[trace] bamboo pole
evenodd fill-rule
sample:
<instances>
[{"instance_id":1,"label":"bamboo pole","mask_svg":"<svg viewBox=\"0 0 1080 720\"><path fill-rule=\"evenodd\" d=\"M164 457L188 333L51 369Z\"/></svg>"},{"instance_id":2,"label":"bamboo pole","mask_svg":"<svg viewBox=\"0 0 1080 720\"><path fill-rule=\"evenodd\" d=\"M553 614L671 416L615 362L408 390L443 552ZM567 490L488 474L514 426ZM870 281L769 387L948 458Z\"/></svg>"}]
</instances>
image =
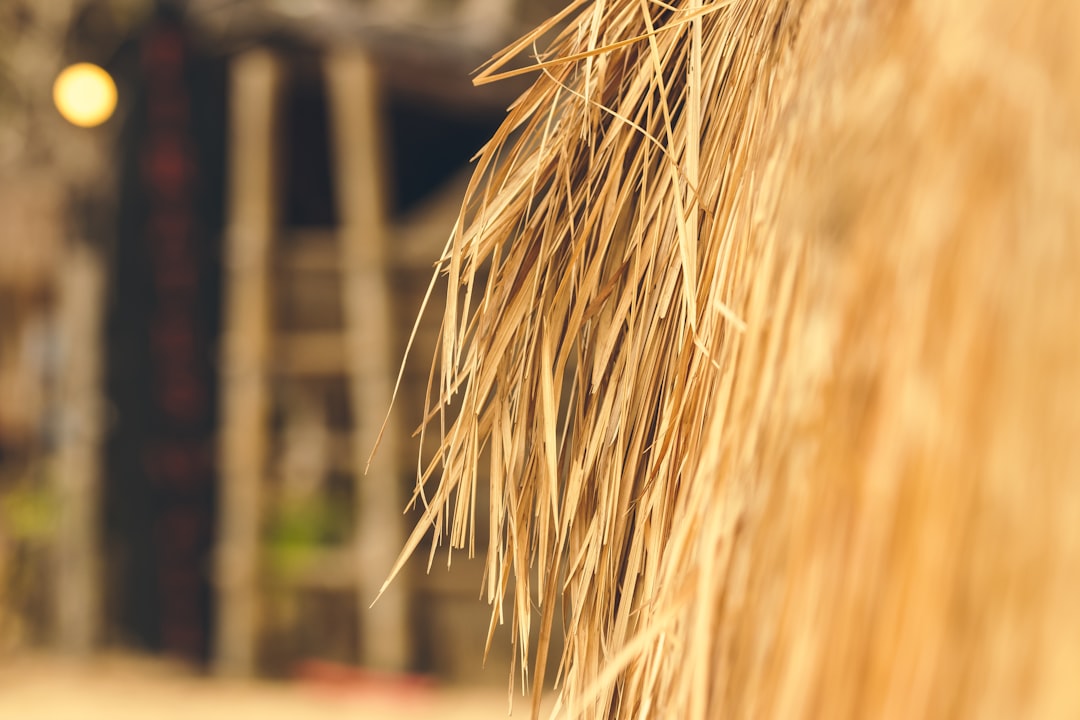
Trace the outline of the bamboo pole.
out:
<instances>
[{"instance_id":1,"label":"bamboo pole","mask_svg":"<svg viewBox=\"0 0 1080 720\"><path fill-rule=\"evenodd\" d=\"M377 81L369 61L359 52L334 54L328 62L331 127L337 153L337 186L343 218L342 236L344 265L346 340L351 376L355 462L357 470L357 517L356 546L361 662L382 670L405 670L409 662L409 642L405 583L392 587L372 609L368 610L395 558L404 535L399 484L397 431L391 424L386 428L377 457L365 475L368 456L376 442L392 392L391 355L394 351L389 289L386 275L387 259L380 149Z\"/></svg>"},{"instance_id":2,"label":"bamboo pole","mask_svg":"<svg viewBox=\"0 0 1080 720\"><path fill-rule=\"evenodd\" d=\"M235 59L232 63L229 209L227 233L221 464L221 510L218 534L217 581L219 600L216 646L217 671L225 675L249 675L255 669L258 625L258 544L262 481L266 475L269 335L270 329L270 255L276 223L275 200L275 121L279 70L270 52L255 49Z\"/></svg>"},{"instance_id":3,"label":"bamboo pole","mask_svg":"<svg viewBox=\"0 0 1080 720\"><path fill-rule=\"evenodd\" d=\"M58 318L62 356L57 407L59 415L60 439L55 480L59 504L55 542L56 581L54 586L58 645L62 651L77 655L87 655L100 635L102 611L99 522L101 447L103 433L102 386L104 275L101 259L91 250L81 245L73 245L63 265Z\"/></svg>"}]
</instances>

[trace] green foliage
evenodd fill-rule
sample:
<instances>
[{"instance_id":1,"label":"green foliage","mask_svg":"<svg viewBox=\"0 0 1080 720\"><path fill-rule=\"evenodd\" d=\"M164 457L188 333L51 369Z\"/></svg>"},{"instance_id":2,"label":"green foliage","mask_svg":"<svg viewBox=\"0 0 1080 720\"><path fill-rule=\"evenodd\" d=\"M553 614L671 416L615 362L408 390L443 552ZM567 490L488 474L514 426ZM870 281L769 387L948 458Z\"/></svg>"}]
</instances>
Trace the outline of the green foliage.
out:
<instances>
[{"instance_id":1,"label":"green foliage","mask_svg":"<svg viewBox=\"0 0 1080 720\"><path fill-rule=\"evenodd\" d=\"M59 510L57 500L53 492L45 488L24 485L20 485L0 495L0 518L6 537L16 541L40 541L50 539L55 532Z\"/></svg>"},{"instance_id":2,"label":"green foliage","mask_svg":"<svg viewBox=\"0 0 1080 720\"><path fill-rule=\"evenodd\" d=\"M269 565L272 576L277 580L286 581L303 572L321 548L333 543L346 534L348 517L344 510L325 498L314 497L288 503L279 508L270 524L266 545Z\"/></svg>"}]
</instances>

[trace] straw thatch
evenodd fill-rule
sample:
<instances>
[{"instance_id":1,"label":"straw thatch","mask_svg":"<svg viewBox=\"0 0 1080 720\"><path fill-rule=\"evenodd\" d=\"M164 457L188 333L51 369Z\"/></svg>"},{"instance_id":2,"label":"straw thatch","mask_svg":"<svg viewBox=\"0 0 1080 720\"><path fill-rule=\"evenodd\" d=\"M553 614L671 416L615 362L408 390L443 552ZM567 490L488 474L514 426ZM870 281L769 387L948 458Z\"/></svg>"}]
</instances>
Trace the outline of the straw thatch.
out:
<instances>
[{"instance_id":1,"label":"straw thatch","mask_svg":"<svg viewBox=\"0 0 1080 720\"><path fill-rule=\"evenodd\" d=\"M573 20L535 61L536 83L512 108L502 129L481 154L461 218L440 266L449 288L427 429L443 439L417 491L428 508L405 553L432 527L455 547L468 547L478 511L491 517L486 590L497 620L513 623L524 661L532 622L541 624L532 683L539 687L551 633L566 634L560 689L571 714L589 717L1080 717L1080 482L1080 243L1080 59L1070 49L1080 25L1080 6L1048 0L912 0L894 3L758 0L578 0L565 13ZM504 60L526 51L553 23L496 58L479 80L497 79ZM482 467L490 481L490 509L474 507Z\"/></svg>"}]
</instances>

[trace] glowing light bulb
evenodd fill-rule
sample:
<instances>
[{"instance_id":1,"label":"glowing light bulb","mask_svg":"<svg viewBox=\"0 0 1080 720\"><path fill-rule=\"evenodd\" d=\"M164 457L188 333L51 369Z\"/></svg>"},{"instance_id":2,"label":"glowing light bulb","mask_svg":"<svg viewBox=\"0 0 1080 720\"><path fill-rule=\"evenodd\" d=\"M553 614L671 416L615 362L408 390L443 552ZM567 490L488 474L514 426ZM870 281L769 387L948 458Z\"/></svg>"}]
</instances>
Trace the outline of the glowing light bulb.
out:
<instances>
[{"instance_id":1,"label":"glowing light bulb","mask_svg":"<svg viewBox=\"0 0 1080 720\"><path fill-rule=\"evenodd\" d=\"M102 67L89 63L78 63L68 67L59 74L53 86L53 96L55 105L62 116L76 126L88 128L98 126L110 118L114 111L117 103L117 88L112 78Z\"/></svg>"}]
</instances>

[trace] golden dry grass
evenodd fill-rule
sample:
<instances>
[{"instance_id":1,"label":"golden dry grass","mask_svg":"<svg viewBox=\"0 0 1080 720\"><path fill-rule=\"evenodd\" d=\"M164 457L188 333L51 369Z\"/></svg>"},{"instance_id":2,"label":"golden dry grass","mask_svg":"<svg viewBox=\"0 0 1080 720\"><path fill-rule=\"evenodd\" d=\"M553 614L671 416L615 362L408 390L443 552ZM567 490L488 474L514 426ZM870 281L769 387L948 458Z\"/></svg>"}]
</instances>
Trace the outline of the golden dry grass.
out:
<instances>
[{"instance_id":1,"label":"golden dry grass","mask_svg":"<svg viewBox=\"0 0 1080 720\"><path fill-rule=\"evenodd\" d=\"M531 623L542 626L532 682L540 686L548 640L557 622L566 638L559 685L571 714L586 717L1079 717L1080 713L1080 64L1080 6L1055 0L908 0L892 3L759 0L601 0L571 4L564 29L550 22L488 66L479 81L497 79L508 60L553 31L557 36L535 60L536 79L482 154L456 230L438 269L449 278L440 354L433 370L428 429L443 439L417 490L428 508L405 553L432 527L455 547L468 547L478 511L490 514L486 596L515 627L524 667ZM475 508L476 482L487 472L491 508Z\"/></svg>"}]
</instances>

